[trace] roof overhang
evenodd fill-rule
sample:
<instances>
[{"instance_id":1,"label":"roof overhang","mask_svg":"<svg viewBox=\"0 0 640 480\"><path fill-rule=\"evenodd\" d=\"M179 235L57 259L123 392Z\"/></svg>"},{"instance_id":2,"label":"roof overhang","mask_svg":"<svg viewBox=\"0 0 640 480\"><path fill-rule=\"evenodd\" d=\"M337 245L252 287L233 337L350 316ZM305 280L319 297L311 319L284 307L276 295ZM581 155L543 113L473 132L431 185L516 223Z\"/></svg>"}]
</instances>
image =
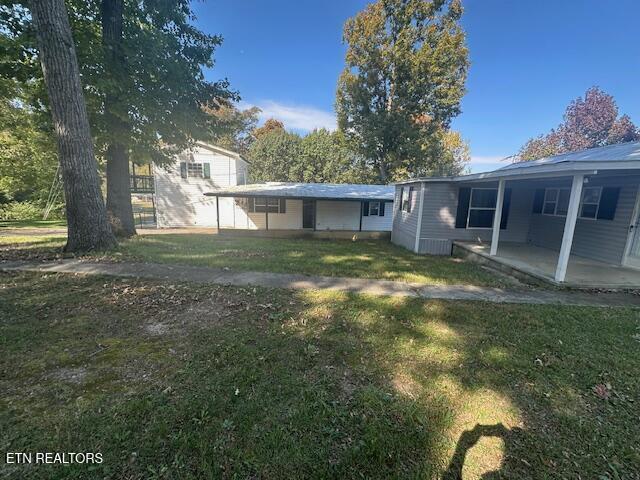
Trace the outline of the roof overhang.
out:
<instances>
[{"instance_id":1,"label":"roof overhang","mask_svg":"<svg viewBox=\"0 0 640 480\"><path fill-rule=\"evenodd\" d=\"M394 190L393 186L379 185L328 184L280 183L267 183L265 184L256 184L240 185L217 189L204 194L208 196L248 198L279 198L340 201L385 201L392 202L394 198Z\"/></svg>"}]
</instances>

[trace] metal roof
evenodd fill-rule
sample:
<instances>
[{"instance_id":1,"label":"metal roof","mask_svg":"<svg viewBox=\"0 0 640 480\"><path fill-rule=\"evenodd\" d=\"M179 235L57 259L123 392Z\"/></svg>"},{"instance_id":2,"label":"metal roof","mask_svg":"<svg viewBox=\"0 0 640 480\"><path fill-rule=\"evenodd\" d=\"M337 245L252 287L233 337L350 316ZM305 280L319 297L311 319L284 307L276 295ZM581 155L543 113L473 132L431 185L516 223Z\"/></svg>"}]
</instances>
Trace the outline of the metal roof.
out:
<instances>
[{"instance_id":1,"label":"metal roof","mask_svg":"<svg viewBox=\"0 0 640 480\"><path fill-rule=\"evenodd\" d=\"M640 142L630 142L621 144L599 147L529 161L514 163L489 172L458 176L446 177L424 177L405 180L396 184L404 184L418 182L457 182L487 180L509 177L528 176L538 176L569 175L580 172L594 174L599 170L613 170L640 169Z\"/></svg>"},{"instance_id":2,"label":"metal roof","mask_svg":"<svg viewBox=\"0 0 640 480\"><path fill-rule=\"evenodd\" d=\"M231 186L204 193L209 196L231 197L235 196L244 197L282 197L302 199L302 198L340 200L383 200L392 201L394 197L395 186L386 185L344 184L314 183L301 183L267 182L268 183Z\"/></svg>"}]
</instances>

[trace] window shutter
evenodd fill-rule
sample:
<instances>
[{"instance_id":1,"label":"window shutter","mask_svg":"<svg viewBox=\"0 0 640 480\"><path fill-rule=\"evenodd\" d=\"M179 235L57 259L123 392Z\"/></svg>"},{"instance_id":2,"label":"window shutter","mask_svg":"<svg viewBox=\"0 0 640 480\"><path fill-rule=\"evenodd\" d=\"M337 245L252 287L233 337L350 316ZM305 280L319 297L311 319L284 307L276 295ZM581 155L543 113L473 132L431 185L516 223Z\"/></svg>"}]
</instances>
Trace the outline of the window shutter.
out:
<instances>
[{"instance_id":1,"label":"window shutter","mask_svg":"<svg viewBox=\"0 0 640 480\"><path fill-rule=\"evenodd\" d=\"M509 214L511 198L512 188L506 188L504 194L503 205L500 226L500 230L505 230L507 227L508 218Z\"/></svg>"},{"instance_id":2,"label":"window shutter","mask_svg":"<svg viewBox=\"0 0 640 480\"><path fill-rule=\"evenodd\" d=\"M402 209L402 199L403 195L404 187L400 187L398 199L398 211L401 211Z\"/></svg>"},{"instance_id":3,"label":"window shutter","mask_svg":"<svg viewBox=\"0 0 640 480\"><path fill-rule=\"evenodd\" d=\"M363 216L369 216L369 203L370 202L367 201L363 202Z\"/></svg>"},{"instance_id":4,"label":"window shutter","mask_svg":"<svg viewBox=\"0 0 640 480\"><path fill-rule=\"evenodd\" d=\"M385 206L386 202L380 202L379 212L379 216L385 216Z\"/></svg>"},{"instance_id":5,"label":"window shutter","mask_svg":"<svg viewBox=\"0 0 640 480\"><path fill-rule=\"evenodd\" d=\"M286 199L282 198L280 200L280 209L279 207L280 212L278 212L282 214L286 213Z\"/></svg>"},{"instance_id":6,"label":"window shutter","mask_svg":"<svg viewBox=\"0 0 640 480\"><path fill-rule=\"evenodd\" d=\"M533 203L533 208L532 212L538 214L542 214L545 193L545 189L543 188L541 189L536 189L535 192Z\"/></svg>"},{"instance_id":7,"label":"window shutter","mask_svg":"<svg viewBox=\"0 0 640 480\"><path fill-rule=\"evenodd\" d=\"M187 167L186 162L180 162L180 174L182 178L187 178Z\"/></svg>"},{"instance_id":8,"label":"window shutter","mask_svg":"<svg viewBox=\"0 0 640 480\"><path fill-rule=\"evenodd\" d=\"M211 177L210 167L210 163L203 163L203 178L208 179L212 178Z\"/></svg>"},{"instance_id":9,"label":"window shutter","mask_svg":"<svg viewBox=\"0 0 640 480\"><path fill-rule=\"evenodd\" d=\"M466 187L459 189L458 198L458 203L456 217L455 228L466 228L469 206L471 189Z\"/></svg>"},{"instance_id":10,"label":"window shutter","mask_svg":"<svg viewBox=\"0 0 640 480\"><path fill-rule=\"evenodd\" d=\"M248 200L248 211L251 213L255 213L255 198L251 197L249 197Z\"/></svg>"},{"instance_id":11,"label":"window shutter","mask_svg":"<svg viewBox=\"0 0 640 480\"><path fill-rule=\"evenodd\" d=\"M620 191L620 187L605 187L602 189L597 219L601 219L612 220L614 219L618 201Z\"/></svg>"}]
</instances>

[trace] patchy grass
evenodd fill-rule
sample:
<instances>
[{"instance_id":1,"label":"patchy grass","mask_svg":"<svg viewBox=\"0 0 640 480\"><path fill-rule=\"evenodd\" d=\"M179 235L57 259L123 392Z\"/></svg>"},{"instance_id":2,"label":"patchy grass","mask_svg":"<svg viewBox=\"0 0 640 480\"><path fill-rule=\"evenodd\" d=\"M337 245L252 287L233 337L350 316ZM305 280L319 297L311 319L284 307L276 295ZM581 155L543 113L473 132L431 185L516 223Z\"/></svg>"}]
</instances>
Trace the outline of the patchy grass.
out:
<instances>
[{"instance_id":1,"label":"patchy grass","mask_svg":"<svg viewBox=\"0 0 640 480\"><path fill-rule=\"evenodd\" d=\"M445 257L416 255L387 241L369 240L275 239L267 238L233 238L202 234L168 234L139 236L121 244L120 253L124 258L148 262L170 263L271 272L397 280L430 284L460 284L499 285L502 280L479 266L453 257Z\"/></svg>"},{"instance_id":2,"label":"patchy grass","mask_svg":"<svg viewBox=\"0 0 640 480\"><path fill-rule=\"evenodd\" d=\"M0 273L0 391L0 441L5 451L101 451L105 462L92 466L32 466L0 465L3 475L18 478L447 478L477 478L490 472L502 478L636 478L640 473L640 342L640 317L637 310L504 305L372 297L333 293L201 286L74 276Z\"/></svg>"},{"instance_id":3,"label":"patchy grass","mask_svg":"<svg viewBox=\"0 0 640 480\"><path fill-rule=\"evenodd\" d=\"M31 220L0 220L0 229L7 228L7 229L28 228L66 228L66 220L41 220L33 219Z\"/></svg>"},{"instance_id":4,"label":"patchy grass","mask_svg":"<svg viewBox=\"0 0 640 480\"><path fill-rule=\"evenodd\" d=\"M221 237L211 234L145 234L121 242L117 250L110 252L101 252L89 255L102 260L150 262L191 265L247 271L262 271L284 273L383 279L432 284L468 284L488 286L502 286L505 282L504 277L498 276L473 263L452 257L417 255L387 241L371 240L340 240ZM64 236L0 236L0 259L24 258L39 259L58 258L65 241Z\"/></svg>"}]
</instances>

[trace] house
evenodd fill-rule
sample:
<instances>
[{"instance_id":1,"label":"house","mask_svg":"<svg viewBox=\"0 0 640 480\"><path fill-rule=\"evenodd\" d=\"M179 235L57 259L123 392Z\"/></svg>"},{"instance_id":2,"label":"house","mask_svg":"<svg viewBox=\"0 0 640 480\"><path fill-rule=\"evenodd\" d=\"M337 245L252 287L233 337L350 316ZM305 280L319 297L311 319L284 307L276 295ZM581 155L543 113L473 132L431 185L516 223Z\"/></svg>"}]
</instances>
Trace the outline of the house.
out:
<instances>
[{"instance_id":1,"label":"house","mask_svg":"<svg viewBox=\"0 0 640 480\"><path fill-rule=\"evenodd\" d=\"M217 206L214 199L203 195L207 192L219 188L245 184L248 176L248 163L239 154L214 145L198 142L193 150L180 154L173 163L165 166L156 166L152 175L155 193L156 224L158 228L177 227L216 227L218 223L217 210L220 214L220 225L233 227L235 206L232 198L223 198Z\"/></svg>"},{"instance_id":2,"label":"house","mask_svg":"<svg viewBox=\"0 0 640 480\"><path fill-rule=\"evenodd\" d=\"M377 233L391 231L392 226L394 186L378 185L268 182L261 184L252 184L233 186L210 191L205 194L221 206L224 200L233 199L236 208L231 219L225 217L221 211L219 228L227 228L258 231L303 232L324 236L321 232L335 232L330 236L340 236L351 235L357 232L369 232L363 236L375 237Z\"/></svg>"},{"instance_id":3,"label":"house","mask_svg":"<svg viewBox=\"0 0 640 480\"><path fill-rule=\"evenodd\" d=\"M396 184L392 242L423 254L451 255L452 251L517 272L560 284L625 287L640 285L640 232L638 228L640 172L640 143L633 142L580 151L527 162L515 163L490 172L452 177L410 179Z\"/></svg>"}]
</instances>

